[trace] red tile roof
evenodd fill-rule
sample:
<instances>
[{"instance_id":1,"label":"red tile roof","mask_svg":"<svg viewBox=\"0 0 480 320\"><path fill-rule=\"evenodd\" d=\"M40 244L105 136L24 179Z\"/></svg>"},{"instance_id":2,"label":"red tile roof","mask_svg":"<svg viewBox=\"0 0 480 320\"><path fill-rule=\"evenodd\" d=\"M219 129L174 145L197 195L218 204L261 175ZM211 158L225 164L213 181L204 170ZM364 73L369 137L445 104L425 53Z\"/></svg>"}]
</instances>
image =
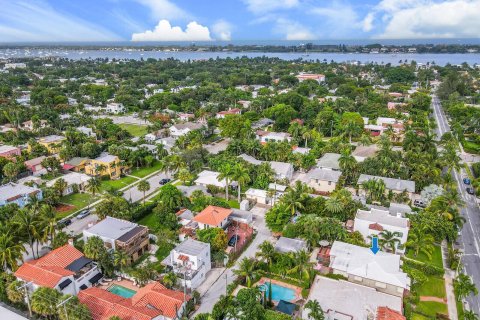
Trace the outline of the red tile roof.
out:
<instances>
[{"instance_id":1,"label":"red tile roof","mask_svg":"<svg viewBox=\"0 0 480 320\"><path fill-rule=\"evenodd\" d=\"M233 211L229 209L224 208L210 205L202 211L196 216L195 216L193 220L200 223L206 224L212 226L220 226L220 223L230 216L230 215Z\"/></svg>"},{"instance_id":2,"label":"red tile roof","mask_svg":"<svg viewBox=\"0 0 480 320\"><path fill-rule=\"evenodd\" d=\"M25 263L15 272L15 276L25 281L31 281L38 285L53 288L58 284L63 277L69 276L75 274L72 271L65 269L69 264L83 256L81 252L71 245L67 244L50 252L46 255L36 260L32 260Z\"/></svg>"},{"instance_id":3,"label":"red tile roof","mask_svg":"<svg viewBox=\"0 0 480 320\"><path fill-rule=\"evenodd\" d=\"M406 320L406 317L405 317L400 313L387 307L378 307L377 311L377 315L376 320Z\"/></svg>"},{"instance_id":4,"label":"red tile roof","mask_svg":"<svg viewBox=\"0 0 480 320\"><path fill-rule=\"evenodd\" d=\"M381 225L377 223L374 223L369 225L369 229L379 231L383 231L384 229Z\"/></svg>"},{"instance_id":5,"label":"red tile roof","mask_svg":"<svg viewBox=\"0 0 480 320\"><path fill-rule=\"evenodd\" d=\"M138 290L136 294L131 298L124 298L108 291L93 287L80 292L78 296L81 303L86 305L91 312L93 320L107 320L113 316L117 316L124 320L150 320L161 315L172 319L176 317L177 310L181 309L184 299L183 293L167 289L158 282L153 282ZM187 301L191 298L188 295L185 297Z\"/></svg>"}]
</instances>

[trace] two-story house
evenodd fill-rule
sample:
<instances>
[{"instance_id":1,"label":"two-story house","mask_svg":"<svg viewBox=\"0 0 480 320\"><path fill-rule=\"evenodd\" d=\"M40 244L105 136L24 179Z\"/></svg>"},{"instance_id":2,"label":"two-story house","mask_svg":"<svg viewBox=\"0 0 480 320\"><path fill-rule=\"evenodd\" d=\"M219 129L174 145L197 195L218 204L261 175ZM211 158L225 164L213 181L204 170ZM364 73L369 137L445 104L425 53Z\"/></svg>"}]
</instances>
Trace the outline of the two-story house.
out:
<instances>
[{"instance_id":1,"label":"two-story house","mask_svg":"<svg viewBox=\"0 0 480 320\"><path fill-rule=\"evenodd\" d=\"M65 137L57 135L50 135L48 136L42 137L37 140L38 143L46 148L50 154L54 154L59 152L60 151L62 142L67 139ZM29 144L28 150L30 153L31 147Z\"/></svg>"},{"instance_id":2,"label":"two-story house","mask_svg":"<svg viewBox=\"0 0 480 320\"><path fill-rule=\"evenodd\" d=\"M55 289L64 294L69 294L76 295L82 290L90 287L99 281L103 277L96 263L84 256L80 251L69 243L50 252L39 259L28 261L21 265L14 274L19 280L29 283L28 288L31 292L40 287L47 287Z\"/></svg>"},{"instance_id":3,"label":"two-story house","mask_svg":"<svg viewBox=\"0 0 480 320\"><path fill-rule=\"evenodd\" d=\"M413 195L415 192L415 181L406 180L391 178L361 174L358 179L357 184L362 187L360 190L360 195L365 196L366 192L363 186L364 183L371 180L381 180L385 185L386 192L392 191L394 193L398 194L406 192L409 198L413 200Z\"/></svg>"},{"instance_id":4,"label":"two-story house","mask_svg":"<svg viewBox=\"0 0 480 320\"><path fill-rule=\"evenodd\" d=\"M181 285L194 290L204 282L207 273L211 268L211 259L210 244L188 238L178 245L170 252L169 256L162 261L162 264L170 268L178 275L179 280L183 284Z\"/></svg>"},{"instance_id":5,"label":"two-story house","mask_svg":"<svg viewBox=\"0 0 480 320\"><path fill-rule=\"evenodd\" d=\"M120 165L120 160L117 156L108 154L109 153L104 153L98 157L89 161L89 162L85 167L85 173L89 175L96 176L108 176L112 179L119 179L122 172L122 169Z\"/></svg>"},{"instance_id":6,"label":"two-story house","mask_svg":"<svg viewBox=\"0 0 480 320\"><path fill-rule=\"evenodd\" d=\"M232 209L229 209L210 205L196 215L193 219L193 221L197 222L199 226L199 229L219 228L225 229L228 224L228 220L229 216L233 213Z\"/></svg>"},{"instance_id":7,"label":"two-story house","mask_svg":"<svg viewBox=\"0 0 480 320\"><path fill-rule=\"evenodd\" d=\"M38 188L34 187L30 187L22 184L9 183L4 185L0 186L0 207L9 204L15 203L21 208L28 204L32 197L36 197L38 200L42 200L43 198L42 190Z\"/></svg>"},{"instance_id":8,"label":"two-story house","mask_svg":"<svg viewBox=\"0 0 480 320\"><path fill-rule=\"evenodd\" d=\"M83 231L83 240L86 242L88 238L96 236L102 239L107 249L118 250L124 251L129 258L129 263L134 262L150 249L149 236L149 231L147 227L124 220L107 216L106 218L89 228Z\"/></svg>"}]
</instances>

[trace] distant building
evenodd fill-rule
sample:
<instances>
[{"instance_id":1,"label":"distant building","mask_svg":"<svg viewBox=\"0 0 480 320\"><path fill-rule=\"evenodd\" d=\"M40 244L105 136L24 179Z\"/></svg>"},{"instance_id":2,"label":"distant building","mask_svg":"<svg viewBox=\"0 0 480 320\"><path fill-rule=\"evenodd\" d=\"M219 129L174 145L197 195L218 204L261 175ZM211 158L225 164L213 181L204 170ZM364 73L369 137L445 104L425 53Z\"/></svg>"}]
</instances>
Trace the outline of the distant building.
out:
<instances>
[{"instance_id":1,"label":"distant building","mask_svg":"<svg viewBox=\"0 0 480 320\"><path fill-rule=\"evenodd\" d=\"M6 63L4 67L6 69L24 69L28 66L24 63Z\"/></svg>"},{"instance_id":2,"label":"distant building","mask_svg":"<svg viewBox=\"0 0 480 320\"><path fill-rule=\"evenodd\" d=\"M222 188L226 188L226 181L225 179L221 179L221 180L218 178L220 174L219 172L209 171L210 170L205 170L199 173L197 179L193 182L197 185L203 186L206 187L210 185Z\"/></svg>"},{"instance_id":3,"label":"distant building","mask_svg":"<svg viewBox=\"0 0 480 320\"><path fill-rule=\"evenodd\" d=\"M183 136L189 133L189 132L202 129L204 126L199 123L187 122L185 123L175 124L170 127L169 129L171 136L176 137Z\"/></svg>"},{"instance_id":4,"label":"distant building","mask_svg":"<svg viewBox=\"0 0 480 320\"><path fill-rule=\"evenodd\" d=\"M316 74L302 73L296 76L296 78L300 81L298 82L302 82L306 80L313 80L318 82L319 83L325 82L326 78L325 75L321 74Z\"/></svg>"},{"instance_id":5,"label":"distant building","mask_svg":"<svg viewBox=\"0 0 480 320\"><path fill-rule=\"evenodd\" d=\"M38 143L46 148L50 154L54 154L59 152L61 149L61 145L66 138L64 136L54 135L50 135L48 136L42 137L38 139ZM31 146L29 145L28 151L32 150L31 149Z\"/></svg>"},{"instance_id":6,"label":"distant building","mask_svg":"<svg viewBox=\"0 0 480 320\"><path fill-rule=\"evenodd\" d=\"M291 136L289 133L281 132L273 132L267 131L257 130L256 135L257 139L262 143L273 142L279 142L286 141L291 142Z\"/></svg>"},{"instance_id":7,"label":"distant building","mask_svg":"<svg viewBox=\"0 0 480 320\"><path fill-rule=\"evenodd\" d=\"M317 162L317 168L322 169L336 170L340 170L339 160L341 156L340 154L334 153L325 153Z\"/></svg>"},{"instance_id":8,"label":"distant building","mask_svg":"<svg viewBox=\"0 0 480 320\"><path fill-rule=\"evenodd\" d=\"M226 111L222 111L217 113L216 116L217 119L224 119L226 116L231 115L237 115L241 114L241 109L235 108L234 109L230 109Z\"/></svg>"},{"instance_id":9,"label":"distant building","mask_svg":"<svg viewBox=\"0 0 480 320\"><path fill-rule=\"evenodd\" d=\"M21 209L22 208L29 203L32 197L36 197L38 201L43 199L42 190L38 188L34 187L30 187L25 185L12 183L9 183L4 185L0 186L0 207L3 206L14 203L18 205Z\"/></svg>"},{"instance_id":10,"label":"distant building","mask_svg":"<svg viewBox=\"0 0 480 320\"><path fill-rule=\"evenodd\" d=\"M412 199L415 192L415 182L413 181L398 179L384 177L361 174L357 182L358 185L361 186L367 181L372 180L381 180L385 183L386 192L391 191L398 194L406 191L410 199ZM362 187L359 193L363 196L365 196L365 191Z\"/></svg>"},{"instance_id":11,"label":"distant building","mask_svg":"<svg viewBox=\"0 0 480 320\"><path fill-rule=\"evenodd\" d=\"M63 192L63 196L71 194L75 192L75 190L81 192L85 191L89 180L93 178L83 173L74 172L70 172L65 175L49 181L45 184L49 187L53 187L57 180L62 179L66 182L67 186Z\"/></svg>"},{"instance_id":12,"label":"distant building","mask_svg":"<svg viewBox=\"0 0 480 320\"><path fill-rule=\"evenodd\" d=\"M24 164L26 166L27 170L31 172L34 176L37 176L42 175L47 173L47 171L43 166L41 163L45 158L46 160L46 156L41 156L39 157L25 161Z\"/></svg>"},{"instance_id":13,"label":"distant building","mask_svg":"<svg viewBox=\"0 0 480 320\"><path fill-rule=\"evenodd\" d=\"M325 193L330 193L335 190L341 176L342 172L337 170L333 170L322 168L316 168L309 171L306 175L306 180L308 185L318 192Z\"/></svg>"},{"instance_id":14,"label":"distant building","mask_svg":"<svg viewBox=\"0 0 480 320\"><path fill-rule=\"evenodd\" d=\"M0 145L0 157L8 159L11 159L17 156L21 156L21 152L20 148L12 146L6 145Z\"/></svg>"},{"instance_id":15,"label":"distant building","mask_svg":"<svg viewBox=\"0 0 480 320\"><path fill-rule=\"evenodd\" d=\"M295 239L284 237L280 237L277 241L274 246L275 250L276 251L280 253L296 253L302 251L306 251L308 248L306 241L305 241L301 239Z\"/></svg>"},{"instance_id":16,"label":"distant building","mask_svg":"<svg viewBox=\"0 0 480 320\"><path fill-rule=\"evenodd\" d=\"M96 138L96 134L93 130L93 129L88 127L82 126L78 127L77 126L76 130L88 136L88 137L92 137Z\"/></svg>"},{"instance_id":17,"label":"distant building","mask_svg":"<svg viewBox=\"0 0 480 320\"><path fill-rule=\"evenodd\" d=\"M107 113L116 114L122 113L126 111L126 109L122 103L109 103L106 105L106 109L105 109Z\"/></svg>"}]
</instances>

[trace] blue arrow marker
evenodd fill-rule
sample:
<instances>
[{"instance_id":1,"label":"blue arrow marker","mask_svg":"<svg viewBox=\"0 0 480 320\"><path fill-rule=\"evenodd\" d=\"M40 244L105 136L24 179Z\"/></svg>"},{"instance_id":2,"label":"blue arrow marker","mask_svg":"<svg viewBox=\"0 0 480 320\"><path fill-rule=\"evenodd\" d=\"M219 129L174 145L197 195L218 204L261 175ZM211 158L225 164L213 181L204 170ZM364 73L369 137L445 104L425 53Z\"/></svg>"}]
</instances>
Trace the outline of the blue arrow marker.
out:
<instances>
[{"instance_id":1,"label":"blue arrow marker","mask_svg":"<svg viewBox=\"0 0 480 320\"><path fill-rule=\"evenodd\" d=\"M370 248L371 250L374 254L378 254L377 253L380 249L378 245L378 238L376 237L372 237L372 243Z\"/></svg>"}]
</instances>

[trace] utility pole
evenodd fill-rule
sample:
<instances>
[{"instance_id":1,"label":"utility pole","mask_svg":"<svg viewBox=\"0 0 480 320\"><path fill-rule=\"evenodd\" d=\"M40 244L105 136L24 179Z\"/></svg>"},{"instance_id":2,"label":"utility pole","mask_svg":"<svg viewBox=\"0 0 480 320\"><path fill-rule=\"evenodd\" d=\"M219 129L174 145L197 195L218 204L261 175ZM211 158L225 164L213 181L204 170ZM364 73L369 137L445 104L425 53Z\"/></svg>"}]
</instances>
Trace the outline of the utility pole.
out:
<instances>
[{"instance_id":1,"label":"utility pole","mask_svg":"<svg viewBox=\"0 0 480 320\"><path fill-rule=\"evenodd\" d=\"M68 320L69 319L66 307L66 303L75 296L73 296L73 295L71 296L57 305L57 306L55 307L60 308L62 305L65 313L66 320Z\"/></svg>"},{"instance_id":2,"label":"utility pole","mask_svg":"<svg viewBox=\"0 0 480 320\"><path fill-rule=\"evenodd\" d=\"M29 282L27 283L26 283L21 286L17 287L17 291L18 290L24 289L25 298L28 308L30 317L32 317L32 310L29 297L28 286L34 282Z\"/></svg>"}]
</instances>

